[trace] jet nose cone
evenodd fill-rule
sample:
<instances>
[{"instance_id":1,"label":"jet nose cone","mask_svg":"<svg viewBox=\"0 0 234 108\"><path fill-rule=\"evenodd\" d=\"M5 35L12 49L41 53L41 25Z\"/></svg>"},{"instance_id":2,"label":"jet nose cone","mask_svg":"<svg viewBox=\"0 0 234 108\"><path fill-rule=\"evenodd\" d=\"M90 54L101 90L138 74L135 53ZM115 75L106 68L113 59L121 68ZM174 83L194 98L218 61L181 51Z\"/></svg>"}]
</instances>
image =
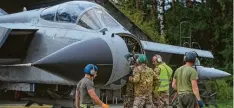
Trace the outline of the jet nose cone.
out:
<instances>
[{"instance_id":1,"label":"jet nose cone","mask_svg":"<svg viewBox=\"0 0 234 108\"><path fill-rule=\"evenodd\" d=\"M100 38L94 38L90 39L73 43L41 59L34 63L32 64L36 67L61 77L74 81L79 81L84 75L84 69L85 65L90 64L96 64L98 67L98 75L95 80L96 85L97 84L104 84L108 81L112 71L113 63L112 54L110 49L106 41Z\"/></svg>"},{"instance_id":2,"label":"jet nose cone","mask_svg":"<svg viewBox=\"0 0 234 108\"><path fill-rule=\"evenodd\" d=\"M218 79L230 76L232 75L224 71L213 68L205 67L201 66L197 66L197 70L199 75L199 79Z\"/></svg>"}]
</instances>

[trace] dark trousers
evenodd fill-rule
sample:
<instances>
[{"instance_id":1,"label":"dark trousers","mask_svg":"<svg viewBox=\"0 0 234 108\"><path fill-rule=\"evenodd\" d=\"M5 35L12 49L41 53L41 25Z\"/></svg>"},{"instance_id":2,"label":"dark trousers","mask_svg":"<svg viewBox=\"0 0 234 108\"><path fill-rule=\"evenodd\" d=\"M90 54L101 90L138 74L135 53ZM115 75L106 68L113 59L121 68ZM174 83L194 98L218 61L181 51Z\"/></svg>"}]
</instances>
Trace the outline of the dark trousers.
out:
<instances>
[{"instance_id":1,"label":"dark trousers","mask_svg":"<svg viewBox=\"0 0 234 108\"><path fill-rule=\"evenodd\" d=\"M179 95L178 99L180 108L198 108L197 100L194 94L192 93L186 93L184 94L179 94Z\"/></svg>"}]
</instances>

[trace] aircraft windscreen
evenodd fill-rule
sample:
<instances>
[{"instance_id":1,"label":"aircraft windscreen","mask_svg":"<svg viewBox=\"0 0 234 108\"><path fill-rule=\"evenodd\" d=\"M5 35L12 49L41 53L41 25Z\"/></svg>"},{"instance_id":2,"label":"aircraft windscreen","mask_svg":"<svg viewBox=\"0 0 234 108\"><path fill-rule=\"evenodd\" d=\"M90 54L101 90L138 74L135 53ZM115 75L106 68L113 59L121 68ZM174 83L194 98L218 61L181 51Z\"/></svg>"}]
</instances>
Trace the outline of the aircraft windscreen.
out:
<instances>
[{"instance_id":1,"label":"aircraft windscreen","mask_svg":"<svg viewBox=\"0 0 234 108\"><path fill-rule=\"evenodd\" d=\"M77 19L82 12L86 9L94 6L93 4L87 3L83 2L85 3L80 4L76 4L70 3L66 4L66 3L60 6L57 11L56 17L56 21L62 22L75 23L76 23Z\"/></svg>"},{"instance_id":2,"label":"aircraft windscreen","mask_svg":"<svg viewBox=\"0 0 234 108\"><path fill-rule=\"evenodd\" d=\"M97 9L96 11L97 11L98 16L102 17L100 18L105 25L105 26L110 27L114 27L121 26L117 23L116 23L115 19L114 21L113 18L111 18L109 14L105 11L101 9Z\"/></svg>"},{"instance_id":3,"label":"aircraft windscreen","mask_svg":"<svg viewBox=\"0 0 234 108\"><path fill-rule=\"evenodd\" d=\"M88 29L101 29L102 27L101 21L106 27L116 27L120 25L108 15L107 12L106 12L102 9L98 8L94 8L92 9L91 9L86 12L85 13L81 18L78 23L78 25L80 25Z\"/></svg>"},{"instance_id":4,"label":"aircraft windscreen","mask_svg":"<svg viewBox=\"0 0 234 108\"><path fill-rule=\"evenodd\" d=\"M88 11L81 17L81 18L78 23L78 25L82 25L80 26L84 27L88 29L91 29L98 30L102 28L101 22L99 21L97 17L96 10L92 9Z\"/></svg>"}]
</instances>

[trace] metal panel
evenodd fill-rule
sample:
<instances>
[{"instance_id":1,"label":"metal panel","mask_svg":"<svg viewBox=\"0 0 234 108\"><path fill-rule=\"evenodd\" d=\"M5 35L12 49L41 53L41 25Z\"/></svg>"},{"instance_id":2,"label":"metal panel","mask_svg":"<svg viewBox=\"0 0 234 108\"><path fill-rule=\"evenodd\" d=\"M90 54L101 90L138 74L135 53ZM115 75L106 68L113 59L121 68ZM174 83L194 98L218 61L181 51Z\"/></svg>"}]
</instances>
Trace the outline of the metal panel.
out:
<instances>
[{"instance_id":1,"label":"metal panel","mask_svg":"<svg viewBox=\"0 0 234 108\"><path fill-rule=\"evenodd\" d=\"M3 83L0 87L0 89L4 89L11 90L21 91L34 92L35 90L35 85L34 84L24 83Z\"/></svg>"},{"instance_id":2,"label":"metal panel","mask_svg":"<svg viewBox=\"0 0 234 108\"><path fill-rule=\"evenodd\" d=\"M12 30L7 28L1 27L0 28L0 49L5 42L8 37L8 36L11 31Z\"/></svg>"}]
</instances>

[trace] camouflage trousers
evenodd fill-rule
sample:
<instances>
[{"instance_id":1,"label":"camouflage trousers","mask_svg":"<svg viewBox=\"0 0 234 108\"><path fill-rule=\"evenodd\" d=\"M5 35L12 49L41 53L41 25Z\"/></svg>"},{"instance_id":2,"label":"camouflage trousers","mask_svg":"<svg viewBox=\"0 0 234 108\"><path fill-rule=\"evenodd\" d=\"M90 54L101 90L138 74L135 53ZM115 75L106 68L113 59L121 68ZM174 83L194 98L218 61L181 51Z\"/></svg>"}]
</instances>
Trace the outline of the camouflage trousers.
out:
<instances>
[{"instance_id":1,"label":"camouflage trousers","mask_svg":"<svg viewBox=\"0 0 234 108\"><path fill-rule=\"evenodd\" d=\"M124 108L133 108L134 96L125 96L124 100L124 104L123 102L124 105Z\"/></svg>"},{"instance_id":2,"label":"camouflage trousers","mask_svg":"<svg viewBox=\"0 0 234 108\"><path fill-rule=\"evenodd\" d=\"M92 104L80 104L80 108L94 108L94 105Z\"/></svg>"},{"instance_id":3,"label":"camouflage trousers","mask_svg":"<svg viewBox=\"0 0 234 108\"><path fill-rule=\"evenodd\" d=\"M153 98L153 102L155 107L158 108L167 108L169 105L169 92L159 92L158 95L154 95Z\"/></svg>"},{"instance_id":4,"label":"camouflage trousers","mask_svg":"<svg viewBox=\"0 0 234 108\"><path fill-rule=\"evenodd\" d=\"M152 96L138 96L140 97L135 97L133 105L133 108L154 108L154 105L152 100Z\"/></svg>"}]
</instances>

